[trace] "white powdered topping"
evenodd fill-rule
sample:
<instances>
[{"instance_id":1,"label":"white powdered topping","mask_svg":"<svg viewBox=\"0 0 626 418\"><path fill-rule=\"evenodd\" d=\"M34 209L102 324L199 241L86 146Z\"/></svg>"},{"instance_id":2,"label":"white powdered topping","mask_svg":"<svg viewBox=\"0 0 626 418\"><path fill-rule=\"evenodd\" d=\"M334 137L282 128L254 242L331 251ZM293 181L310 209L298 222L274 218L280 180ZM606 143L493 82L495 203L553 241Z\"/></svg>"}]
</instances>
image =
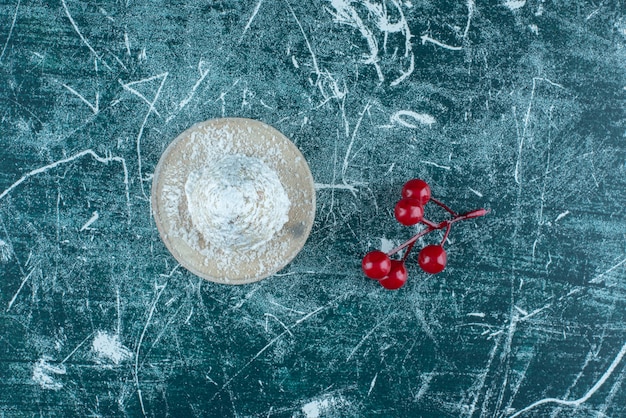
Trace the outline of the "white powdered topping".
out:
<instances>
[{"instance_id":1,"label":"white powdered topping","mask_svg":"<svg viewBox=\"0 0 626 418\"><path fill-rule=\"evenodd\" d=\"M206 165L190 173L185 184L185 192L187 200L189 215L195 227L202 235L206 241L227 251L234 249L245 250L252 250L270 241L288 220L290 202L277 174L260 159L239 154L230 154L215 163Z\"/></svg>"}]
</instances>

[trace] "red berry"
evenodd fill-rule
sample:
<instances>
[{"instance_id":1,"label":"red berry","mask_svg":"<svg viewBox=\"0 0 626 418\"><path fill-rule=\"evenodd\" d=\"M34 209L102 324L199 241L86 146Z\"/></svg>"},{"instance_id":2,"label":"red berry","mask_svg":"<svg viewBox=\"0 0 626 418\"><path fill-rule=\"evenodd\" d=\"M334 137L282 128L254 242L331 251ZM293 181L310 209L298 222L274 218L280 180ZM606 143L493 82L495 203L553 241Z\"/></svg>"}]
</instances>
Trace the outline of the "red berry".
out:
<instances>
[{"instance_id":1,"label":"red berry","mask_svg":"<svg viewBox=\"0 0 626 418\"><path fill-rule=\"evenodd\" d=\"M412 179L405 183L402 190L402 197L406 198L410 198L418 200L422 205L426 204L430 199L431 195L431 191L429 186L424 180L418 179Z\"/></svg>"},{"instance_id":2,"label":"red berry","mask_svg":"<svg viewBox=\"0 0 626 418\"><path fill-rule=\"evenodd\" d=\"M442 246L438 245L428 245L421 250L418 256L418 262L421 268L426 272L431 274L435 274L439 273L444 270L447 260L447 256L445 251Z\"/></svg>"},{"instance_id":3,"label":"red berry","mask_svg":"<svg viewBox=\"0 0 626 418\"><path fill-rule=\"evenodd\" d=\"M366 276L375 280L379 280L387 276L390 272L392 265L392 263L388 255L381 251L372 251L365 255L362 261L362 269Z\"/></svg>"},{"instance_id":4,"label":"red berry","mask_svg":"<svg viewBox=\"0 0 626 418\"><path fill-rule=\"evenodd\" d=\"M406 283L408 275L404 262L396 260L391 260L391 268L388 276L380 280L380 284L385 288L391 290L399 289L401 287Z\"/></svg>"},{"instance_id":5,"label":"red berry","mask_svg":"<svg viewBox=\"0 0 626 418\"><path fill-rule=\"evenodd\" d=\"M403 198L396 204L394 214L395 212L395 218L402 224L406 226L414 225L418 223L423 219L424 213L423 207L419 201L415 199L409 198Z\"/></svg>"}]
</instances>

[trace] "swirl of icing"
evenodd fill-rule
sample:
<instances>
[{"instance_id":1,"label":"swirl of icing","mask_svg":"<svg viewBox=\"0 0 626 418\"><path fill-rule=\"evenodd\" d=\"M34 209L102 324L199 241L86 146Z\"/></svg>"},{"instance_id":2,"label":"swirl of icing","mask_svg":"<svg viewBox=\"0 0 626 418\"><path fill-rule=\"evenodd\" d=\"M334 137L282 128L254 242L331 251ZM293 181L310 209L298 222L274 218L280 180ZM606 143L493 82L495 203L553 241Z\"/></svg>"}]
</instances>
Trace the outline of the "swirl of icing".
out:
<instances>
[{"instance_id":1,"label":"swirl of icing","mask_svg":"<svg viewBox=\"0 0 626 418\"><path fill-rule=\"evenodd\" d=\"M258 247L271 240L288 220L290 201L276 173L260 159L239 154L230 154L215 163L206 165L190 173L185 184L185 191L189 214L193 224L206 241L227 251L234 250L250 250Z\"/></svg>"}]
</instances>

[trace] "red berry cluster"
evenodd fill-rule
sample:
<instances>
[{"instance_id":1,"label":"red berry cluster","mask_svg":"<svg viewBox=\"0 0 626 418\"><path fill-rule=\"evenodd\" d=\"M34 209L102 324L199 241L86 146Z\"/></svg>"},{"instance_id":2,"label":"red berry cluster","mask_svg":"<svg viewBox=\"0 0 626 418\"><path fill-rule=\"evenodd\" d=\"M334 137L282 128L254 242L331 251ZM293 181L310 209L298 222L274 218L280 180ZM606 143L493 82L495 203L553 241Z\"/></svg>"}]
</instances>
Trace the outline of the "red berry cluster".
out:
<instances>
[{"instance_id":1,"label":"red berry cluster","mask_svg":"<svg viewBox=\"0 0 626 418\"><path fill-rule=\"evenodd\" d=\"M396 204L394 213L397 221L403 225L410 226L420 223L426 227L404 243L388 252L374 251L367 253L362 261L362 268L366 276L372 279L378 280L381 285L387 289L398 289L406 283L408 276L405 262L416 241L421 237L435 230L446 229L440 244L426 246L418 254L418 265L427 273L436 274L444 270L447 262L447 254L443 247L446 241L452 225L459 221L485 216L490 210L478 209L462 214L457 213L441 202L431 196L431 191L429 185L421 179L412 179L405 183L402 189L402 199ZM428 202L432 202L447 211L452 217L439 223L434 223L424 218L424 207ZM393 260L389 257L406 248L403 257L399 260Z\"/></svg>"}]
</instances>

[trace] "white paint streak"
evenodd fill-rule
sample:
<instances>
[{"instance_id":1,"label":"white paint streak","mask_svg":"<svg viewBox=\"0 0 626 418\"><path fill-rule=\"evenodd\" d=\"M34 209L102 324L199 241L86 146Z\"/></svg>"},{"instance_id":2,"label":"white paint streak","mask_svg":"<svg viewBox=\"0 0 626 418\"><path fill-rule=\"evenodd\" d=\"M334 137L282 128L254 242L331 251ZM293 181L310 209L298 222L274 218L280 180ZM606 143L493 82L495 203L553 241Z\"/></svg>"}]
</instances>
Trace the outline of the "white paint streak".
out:
<instances>
[{"instance_id":1,"label":"white paint streak","mask_svg":"<svg viewBox=\"0 0 626 418\"><path fill-rule=\"evenodd\" d=\"M521 308L516 305L515 304L514 309L515 309L520 313L525 316L529 315L527 314L529 313L525 310Z\"/></svg>"},{"instance_id":2,"label":"white paint streak","mask_svg":"<svg viewBox=\"0 0 626 418\"><path fill-rule=\"evenodd\" d=\"M375 28L370 28L359 15L357 7L353 6L355 2L348 0L331 0L330 3L334 10L329 12L337 23L347 25L358 30L367 43L369 50L369 55L362 63L374 65L379 80L382 84L385 79L379 64L380 59L379 55L378 34L375 29L382 33L383 43L383 51L386 51L388 35L400 32L405 37L404 48L404 57L409 59L409 66L406 71L401 71L399 76L389 84L393 86L398 85L412 74L415 68L415 60L411 41L413 36L403 10L402 3L397 0L390 0L390 4L394 6L397 12L394 16L394 22L390 17L385 3L365 1L361 4L368 12L368 21L375 23Z\"/></svg>"},{"instance_id":3,"label":"white paint streak","mask_svg":"<svg viewBox=\"0 0 626 418\"><path fill-rule=\"evenodd\" d=\"M462 50L462 47L448 45L429 36L425 34L420 37L422 45L424 45L428 42L440 47L450 50L454 51L458 51Z\"/></svg>"},{"instance_id":4,"label":"white paint streak","mask_svg":"<svg viewBox=\"0 0 626 418\"><path fill-rule=\"evenodd\" d=\"M515 182L519 185L521 191L522 171L522 154L529 124L533 104L535 96L537 81L543 81L553 86L560 88L564 88L561 84L555 83L548 79L540 77L536 77L532 79L532 88L528 106L524 119L524 125L521 133L519 132L519 128L517 120L516 109L514 106L513 109L517 131L518 141L518 156L514 171L514 176Z\"/></svg>"},{"instance_id":5,"label":"white paint streak","mask_svg":"<svg viewBox=\"0 0 626 418\"><path fill-rule=\"evenodd\" d=\"M106 164L112 161L120 162L122 165L124 173L124 180L127 204L128 212L128 221L130 224L130 200L129 191L128 174L125 159L121 157L108 156L102 157L98 156L93 150L87 149L71 156L57 161L29 172L24 175L0 194L0 201L14 189L28 179L34 176L45 172L64 164L78 159L88 155L92 157L97 161Z\"/></svg>"},{"instance_id":6,"label":"white paint streak","mask_svg":"<svg viewBox=\"0 0 626 418\"><path fill-rule=\"evenodd\" d=\"M190 311L187 317L184 322L185 324L189 324L189 322L194 312L193 306L190 310Z\"/></svg>"},{"instance_id":7,"label":"white paint streak","mask_svg":"<svg viewBox=\"0 0 626 418\"><path fill-rule=\"evenodd\" d=\"M522 154L528 126L535 94L537 78L533 78L532 83L532 88L528 106L524 119L524 123L523 130L520 136L518 128L518 157L516 163L514 172L514 176L515 182L519 185L521 185L521 174ZM515 116L515 106L513 109ZM515 117L516 123L517 125L517 117Z\"/></svg>"},{"instance_id":8,"label":"white paint streak","mask_svg":"<svg viewBox=\"0 0 626 418\"><path fill-rule=\"evenodd\" d=\"M119 286L116 286L116 304L117 324L117 334L119 335L121 331L121 310L120 293Z\"/></svg>"},{"instance_id":9,"label":"white paint streak","mask_svg":"<svg viewBox=\"0 0 626 418\"><path fill-rule=\"evenodd\" d=\"M290 11L296 22L304 39L312 59L313 68L317 76L317 80L315 85L319 87L319 83L322 73L319 68L316 56L314 52L304 29L302 25L295 12L287 0L284 1Z\"/></svg>"},{"instance_id":10,"label":"white paint streak","mask_svg":"<svg viewBox=\"0 0 626 418\"><path fill-rule=\"evenodd\" d=\"M100 7L99 6L99 10L109 21L114 22L115 22L115 19L112 17L110 15L104 8Z\"/></svg>"},{"instance_id":11,"label":"white paint streak","mask_svg":"<svg viewBox=\"0 0 626 418\"><path fill-rule=\"evenodd\" d=\"M17 297L21 291L25 284L32 275L35 270L35 268L34 268L30 270L30 271L25 277L22 281L18 289L12 298L9 302L7 307L6 312L9 312Z\"/></svg>"},{"instance_id":12,"label":"white paint streak","mask_svg":"<svg viewBox=\"0 0 626 418\"><path fill-rule=\"evenodd\" d=\"M266 313L264 314L266 318L271 318L278 322L285 330L289 335L293 337L293 334L289 328L281 321L274 315L269 313Z\"/></svg>"},{"instance_id":13,"label":"white paint streak","mask_svg":"<svg viewBox=\"0 0 626 418\"><path fill-rule=\"evenodd\" d=\"M447 170L451 170L451 167L449 166L441 165L430 161L422 160L420 162L425 164L433 166L438 168Z\"/></svg>"},{"instance_id":14,"label":"white paint streak","mask_svg":"<svg viewBox=\"0 0 626 418\"><path fill-rule=\"evenodd\" d=\"M307 314L305 312L290 308L270 300L269 303L275 306L277 306L288 311L293 312L297 314L303 315Z\"/></svg>"},{"instance_id":15,"label":"white paint streak","mask_svg":"<svg viewBox=\"0 0 626 418\"><path fill-rule=\"evenodd\" d=\"M626 263L626 258L624 258L624 259L601 274L597 276L589 282L595 284L599 283L603 281L603 277L607 274L621 266L625 263Z\"/></svg>"},{"instance_id":16,"label":"white paint streak","mask_svg":"<svg viewBox=\"0 0 626 418\"><path fill-rule=\"evenodd\" d=\"M495 337L496 335L500 335L496 341L491 351L486 365L482 373L480 374L478 379L473 386L471 395L474 397L467 416L472 418L477 408L477 405L484 387L486 383L487 377L490 371L497 352L500 344L501 339L502 331L498 331L497 333L491 334L491 337Z\"/></svg>"},{"instance_id":17,"label":"white paint streak","mask_svg":"<svg viewBox=\"0 0 626 418\"><path fill-rule=\"evenodd\" d=\"M288 334L288 330L285 330L270 341L246 363L225 382L209 401L213 401L221 392L251 364L261 355L277 341L287 334ZM300 324L333 304L337 300L344 296L339 296L331 301L326 305L318 308L307 314L298 320L292 325L288 327L289 330L293 329ZM289 308L285 308L292 311L299 312ZM283 305L275 304L279 306Z\"/></svg>"},{"instance_id":18,"label":"white paint streak","mask_svg":"<svg viewBox=\"0 0 626 418\"><path fill-rule=\"evenodd\" d=\"M363 344L374 332L379 327L384 323L388 322L388 317L385 318L385 319L379 322L369 331L365 334L356 346L355 346L346 359L346 361L349 361L352 357L358 350Z\"/></svg>"},{"instance_id":19,"label":"white paint streak","mask_svg":"<svg viewBox=\"0 0 626 418\"><path fill-rule=\"evenodd\" d=\"M126 49L128 56L131 56L131 51L129 38L127 33L125 31L124 36L124 41Z\"/></svg>"},{"instance_id":20,"label":"white paint streak","mask_svg":"<svg viewBox=\"0 0 626 418\"><path fill-rule=\"evenodd\" d=\"M483 194L480 192L470 187L468 189L472 192L479 197L483 198Z\"/></svg>"},{"instance_id":21,"label":"white paint streak","mask_svg":"<svg viewBox=\"0 0 626 418\"><path fill-rule=\"evenodd\" d=\"M323 306L316 309L307 314L295 322L293 326L291 328L305 321L322 310L329 305L325 305L327 306Z\"/></svg>"},{"instance_id":22,"label":"white paint streak","mask_svg":"<svg viewBox=\"0 0 626 418\"><path fill-rule=\"evenodd\" d=\"M261 287L259 286L257 287L256 287L245 295L234 307L233 305L233 309L240 309L246 301L247 302Z\"/></svg>"},{"instance_id":23,"label":"white paint streak","mask_svg":"<svg viewBox=\"0 0 626 418\"><path fill-rule=\"evenodd\" d=\"M355 187L351 185L347 184L333 184L319 183L315 183L314 186L316 190L330 189L347 190L353 192L353 193L358 191L359 190Z\"/></svg>"},{"instance_id":24,"label":"white paint streak","mask_svg":"<svg viewBox=\"0 0 626 418\"><path fill-rule=\"evenodd\" d=\"M121 80L117 80L123 88L128 91L134 94L145 102L149 106L149 110L153 112L156 115L160 117L161 116L157 109L155 108L153 103L150 101L142 94L132 87L132 86L149 82L162 78L166 78L169 73L164 73L157 75L153 76L143 79L127 83L125 83Z\"/></svg>"},{"instance_id":25,"label":"white paint streak","mask_svg":"<svg viewBox=\"0 0 626 418\"><path fill-rule=\"evenodd\" d=\"M111 335L103 331L98 331L92 343L92 349L99 358L109 360L118 365L123 361L132 358L133 354L129 349L121 344L118 335Z\"/></svg>"},{"instance_id":26,"label":"white paint streak","mask_svg":"<svg viewBox=\"0 0 626 418\"><path fill-rule=\"evenodd\" d=\"M417 395L416 393L416 398L418 401L422 399L429 389L430 385L430 383L435 375L435 374L436 373L432 372L425 375L427 376L423 379L423 382L419 389Z\"/></svg>"},{"instance_id":27,"label":"white paint streak","mask_svg":"<svg viewBox=\"0 0 626 418\"><path fill-rule=\"evenodd\" d=\"M95 97L95 103L93 104L71 87L63 83L60 84L64 87L69 91L76 96L82 101L91 109L94 114L97 114L99 111L99 94L100 93L96 92Z\"/></svg>"},{"instance_id":28,"label":"white paint streak","mask_svg":"<svg viewBox=\"0 0 626 418\"><path fill-rule=\"evenodd\" d=\"M519 322L523 322L548 309L553 305L551 304L547 304L542 307L536 309L529 313L525 313L524 316L519 319Z\"/></svg>"},{"instance_id":29,"label":"white paint streak","mask_svg":"<svg viewBox=\"0 0 626 418\"><path fill-rule=\"evenodd\" d=\"M394 86L399 84L407 78L413 73L415 66L415 58L413 53L411 40L413 36L403 11L402 6L397 0L391 0L391 2L395 7L399 15L398 21L394 23L390 22L386 7L367 2L365 4L368 9L377 11L378 19L378 29L384 33L385 44L384 48L386 48L386 41L388 34L400 32L405 36L404 56L410 58L410 62L409 67L406 71L402 71L400 76L390 83L390 86Z\"/></svg>"},{"instance_id":30,"label":"white paint streak","mask_svg":"<svg viewBox=\"0 0 626 418\"><path fill-rule=\"evenodd\" d=\"M99 215L97 211L94 211L92 217L80 228L80 232L82 232L88 229L90 229L90 226L99 219Z\"/></svg>"},{"instance_id":31,"label":"white paint streak","mask_svg":"<svg viewBox=\"0 0 626 418\"><path fill-rule=\"evenodd\" d=\"M580 398L573 400L566 400L555 398L546 398L538 401L520 410L508 418L514 418L523 414L526 412L544 404L553 403L564 406L569 406L578 407L594 395L604 384L615 370L626 354L626 343L625 343L609 367L596 383Z\"/></svg>"},{"instance_id":32,"label":"white paint streak","mask_svg":"<svg viewBox=\"0 0 626 418\"><path fill-rule=\"evenodd\" d=\"M463 39L467 39L471 23L471 20L473 16L475 9L475 1L473 0L467 0L468 16L466 24L463 35Z\"/></svg>"},{"instance_id":33,"label":"white paint streak","mask_svg":"<svg viewBox=\"0 0 626 418\"><path fill-rule=\"evenodd\" d=\"M152 305L149 312L148 317L145 324L139 339L135 355L134 374L134 379L137 392L141 408L144 416L146 415L142 394L139 383L139 356L141 348L142 343L146 333L148 327L151 321L158 302L163 292L167 285L167 283L161 286L155 285L158 290L158 292Z\"/></svg>"},{"instance_id":34,"label":"white paint streak","mask_svg":"<svg viewBox=\"0 0 626 418\"><path fill-rule=\"evenodd\" d=\"M557 216L554 222L556 223L557 222L565 217L571 213L569 210L566 210L566 211L562 213Z\"/></svg>"},{"instance_id":35,"label":"white paint streak","mask_svg":"<svg viewBox=\"0 0 626 418\"><path fill-rule=\"evenodd\" d=\"M377 40L373 33L365 24L356 11L351 5L351 0L331 0L331 4L335 11L331 13L336 22L350 26L358 29L362 37L366 40L370 52L370 56L364 60L364 64L372 64L376 70L378 78L381 83L384 81L384 76L378 63L379 59L379 49Z\"/></svg>"},{"instance_id":36,"label":"white paint streak","mask_svg":"<svg viewBox=\"0 0 626 418\"><path fill-rule=\"evenodd\" d=\"M418 125L412 123L406 120L407 117L411 118L415 121L421 124L430 126L436 123L436 119L432 116L428 114L422 113L418 113L413 111L407 110L400 110L391 115L390 120L393 123L414 129L418 128Z\"/></svg>"},{"instance_id":37,"label":"white paint streak","mask_svg":"<svg viewBox=\"0 0 626 418\"><path fill-rule=\"evenodd\" d=\"M194 96L197 89L209 73L210 70L208 69L203 70L202 66L206 63L201 59L198 64L198 71L200 72L200 76L192 88L188 96L183 100L179 104L179 110L185 107Z\"/></svg>"},{"instance_id":38,"label":"white paint streak","mask_svg":"<svg viewBox=\"0 0 626 418\"><path fill-rule=\"evenodd\" d=\"M399 84L407 78L412 74L415 68L415 60L414 55L415 54L411 53L410 58L410 64L408 69L404 72L402 72L401 76L396 79L390 83L390 86L394 86Z\"/></svg>"},{"instance_id":39,"label":"white paint streak","mask_svg":"<svg viewBox=\"0 0 626 418\"><path fill-rule=\"evenodd\" d=\"M348 147L345 154L341 172L342 174L342 179L344 184L347 184L345 178L346 173L349 165L351 151L354 144L357 133L361 123L364 116L370 108L370 103L368 102L361 113L357 122L353 130Z\"/></svg>"},{"instance_id":40,"label":"white paint streak","mask_svg":"<svg viewBox=\"0 0 626 418\"><path fill-rule=\"evenodd\" d=\"M13 29L14 29L21 0L18 0L15 10L11 25L3 48L0 54L0 64L1 62L6 50L12 35Z\"/></svg>"},{"instance_id":41,"label":"white paint streak","mask_svg":"<svg viewBox=\"0 0 626 418\"><path fill-rule=\"evenodd\" d=\"M84 344L87 340L93 336L93 332L85 338L61 361L61 364L63 364L69 360Z\"/></svg>"},{"instance_id":42,"label":"white paint streak","mask_svg":"<svg viewBox=\"0 0 626 418\"><path fill-rule=\"evenodd\" d=\"M101 61L108 69L112 69L110 67L100 56L93 48L87 40L82 34L79 29L72 16L71 15L65 0L61 0L63 7L68 18L74 29L80 38L83 42L99 61Z\"/></svg>"},{"instance_id":43,"label":"white paint streak","mask_svg":"<svg viewBox=\"0 0 626 418\"><path fill-rule=\"evenodd\" d=\"M161 115L156 111L155 106L169 73L166 72L161 74L144 79L124 84L121 80L119 81L124 89L138 96L148 104L149 108L140 127L136 140L136 150L138 165L138 175L141 187L142 193L147 200L148 198L144 186L144 181L142 171L141 148L141 140L145 126L152 112L159 116ZM145 97L131 86L142 83L149 82L160 78L161 81L152 101L148 101Z\"/></svg>"},{"instance_id":44,"label":"white paint streak","mask_svg":"<svg viewBox=\"0 0 626 418\"><path fill-rule=\"evenodd\" d=\"M242 41L246 33L249 29L259 10L263 2L263 0L259 0L255 8L254 9L252 14L244 28L244 29L241 36L239 40L239 44Z\"/></svg>"},{"instance_id":45,"label":"white paint streak","mask_svg":"<svg viewBox=\"0 0 626 418\"><path fill-rule=\"evenodd\" d=\"M375 386L378 374L379 373L376 373L370 384L370 386L367 395L369 397L371 393Z\"/></svg>"}]
</instances>

